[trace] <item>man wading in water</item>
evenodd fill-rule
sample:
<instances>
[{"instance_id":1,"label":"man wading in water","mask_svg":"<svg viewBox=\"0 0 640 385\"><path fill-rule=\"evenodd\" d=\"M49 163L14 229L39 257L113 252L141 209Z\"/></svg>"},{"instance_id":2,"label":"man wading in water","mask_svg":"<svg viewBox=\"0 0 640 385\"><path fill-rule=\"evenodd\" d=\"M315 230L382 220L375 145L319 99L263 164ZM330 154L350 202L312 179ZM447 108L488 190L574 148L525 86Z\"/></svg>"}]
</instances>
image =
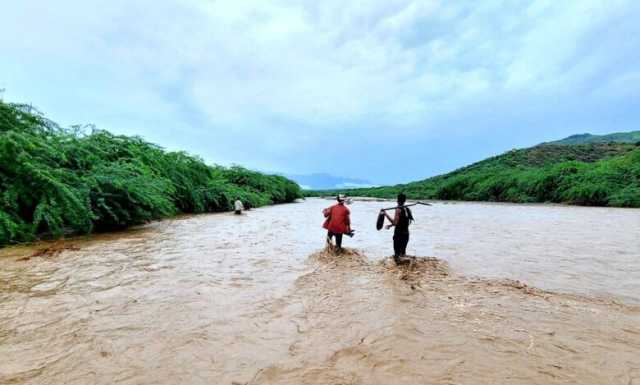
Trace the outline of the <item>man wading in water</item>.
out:
<instances>
[{"instance_id":1,"label":"man wading in water","mask_svg":"<svg viewBox=\"0 0 640 385\"><path fill-rule=\"evenodd\" d=\"M241 200L237 198L234 204L234 211L236 215L241 215L243 210L244 210L244 206Z\"/></svg>"},{"instance_id":2,"label":"man wading in water","mask_svg":"<svg viewBox=\"0 0 640 385\"><path fill-rule=\"evenodd\" d=\"M339 254L342 250L342 238L343 234L347 234L349 236L353 236L353 232L350 227L350 211L345 205L346 197L340 193L337 197L338 203L330 207L323 210L323 213L326 219L323 225L324 228L328 230L327 237L327 242L328 246L331 246L331 241L334 236L335 238L336 246L336 250Z\"/></svg>"},{"instance_id":3,"label":"man wading in water","mask_svg":"<svg viewBox=\"0 0 640 385\"><path fill-rule=\"evenodd\" d=\"M413 217L409 208L404 206L406 200L406 196L403 192L397 195L397 202L399 207L395 209L395 215L393 219L383 210L381 211L391 223L385 228L389 229L395 225L393 240L394 252L394 260L398 265L400 264L410 262L405 258L406 254L406 250L409 240L409 226L411 221L413 221Z\"/></svg>"}]
</instances>

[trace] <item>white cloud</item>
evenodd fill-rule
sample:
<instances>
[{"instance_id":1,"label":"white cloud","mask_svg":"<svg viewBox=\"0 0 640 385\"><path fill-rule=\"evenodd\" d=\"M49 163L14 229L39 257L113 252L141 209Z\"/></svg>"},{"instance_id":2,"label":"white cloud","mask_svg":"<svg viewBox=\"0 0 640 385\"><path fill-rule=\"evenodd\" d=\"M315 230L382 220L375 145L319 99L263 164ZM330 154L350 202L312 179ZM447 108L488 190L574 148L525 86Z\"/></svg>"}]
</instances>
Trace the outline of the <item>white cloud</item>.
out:
<instances>
[{"instance_id":1,"label":"white cloud","mask_svg":"<svg viewBox=\"0 0 640 385\"><path fill-rule=\"evenodd\" d=\"M64 122L91 121L110 129L135 132L178 148L185 146L211 160L305 172L311 167L335 166L334 152L318 150L337 135L360 144L365 136L373 147L402 131L419 139L450 133L453 125L468 132L485 130L474 115L462 128L459 116L478 114L493 99L492 111L519 109L507 101L540 100L561 94L571 97L586 87L607 89L607 98L619 91L621 79L636 79L631 67L639 61L636 54L627 66L615 59L625 53L596 44L610 34L614 45L629 29L638 35L633 19L639 13L634 1L555 1L505 2L455 3L446 1L390 0L345 2L332 0L318 2L252 1L108 1L104 0L43 2L35 0L22 0L3 5L0 70L0 87L7 87L7 95L34 103ZM637 37L622 48L639 50ZM291 162L312 154L314 158Z\"/></svg>"}]
</instances>

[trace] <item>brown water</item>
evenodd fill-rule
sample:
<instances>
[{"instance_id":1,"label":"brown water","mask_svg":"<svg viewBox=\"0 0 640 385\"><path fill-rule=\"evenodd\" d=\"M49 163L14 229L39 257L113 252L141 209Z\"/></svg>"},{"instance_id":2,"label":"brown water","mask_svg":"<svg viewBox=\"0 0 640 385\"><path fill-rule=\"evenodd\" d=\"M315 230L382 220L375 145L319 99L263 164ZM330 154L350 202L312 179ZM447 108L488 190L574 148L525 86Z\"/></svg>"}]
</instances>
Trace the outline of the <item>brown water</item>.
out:
<instances>
[{"instance_id":1,"label":"brown water","mask_svg":"<svg viewBox=\"0 0 640 385\"><path fill-rule=\"evenodd\" d=\"M385 203L357 201L351 206L357 237L344 239L346 246L361 250L341 257L315 253L323 247L320 209L329 202L316 199L302 203L257 209L242 217L224 214L183 217L124 232L68 241L57 246L72 247L55 255L25 258L51 244L0 250L0 384L584 384L640 384L640 210L459 203L417 207L409 253L435 257L401 269L384 259L391 252L390 233L373 229L377 211Z\"/></svg>"}]
</instances>

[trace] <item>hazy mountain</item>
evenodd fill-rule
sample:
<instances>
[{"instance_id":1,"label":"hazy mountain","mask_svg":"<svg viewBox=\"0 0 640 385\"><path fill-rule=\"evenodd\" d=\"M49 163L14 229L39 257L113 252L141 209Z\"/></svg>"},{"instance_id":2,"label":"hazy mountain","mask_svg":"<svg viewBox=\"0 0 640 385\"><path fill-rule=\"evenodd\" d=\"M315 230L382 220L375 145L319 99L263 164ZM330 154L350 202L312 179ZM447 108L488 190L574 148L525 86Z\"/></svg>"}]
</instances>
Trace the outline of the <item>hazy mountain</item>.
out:
<instances>
[{"instance_id":1,"label":"hazy mountain","mask_svg":"<svg viewBox=\"0 0 640 385\"><path fill-rule=\"evenodd\" d=\"M304 189L322 190L329 189L356 188L372 187L375 186L372 182L362 179L335 176L325 173L314 173L310 174L285 174L284 176L296 182Z\"/></svg>"}]
</instances>

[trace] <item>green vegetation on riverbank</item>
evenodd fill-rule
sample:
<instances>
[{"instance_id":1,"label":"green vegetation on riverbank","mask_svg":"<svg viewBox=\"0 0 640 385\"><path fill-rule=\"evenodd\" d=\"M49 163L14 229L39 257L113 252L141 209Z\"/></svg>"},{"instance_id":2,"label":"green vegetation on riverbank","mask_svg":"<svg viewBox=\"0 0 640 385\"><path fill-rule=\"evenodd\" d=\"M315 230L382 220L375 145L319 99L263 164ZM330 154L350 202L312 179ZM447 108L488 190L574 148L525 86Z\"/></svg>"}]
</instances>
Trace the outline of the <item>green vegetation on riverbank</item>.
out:
<instances>
[{"instance_id":1,"label":"green vegetation on riverbank","mask_svg":"<svg viewBox=\"0 0 640 385\"><path fill-rule=\"evenodd\" d=\"M450 173L411 183L392 186L328 191L306 191L307 196L333 195L339 193L346 193L353 196L392 198L402 190L412 199L430 199L509 202L521 203L536 202L550 202L597 206L640 207L640 144L611 142L574 145L543 144L530 148L510 151L504 154L481 161Z\"/></svg>"},{"instance_id":2,"label":"green vegetation on riverbank","mask_svg":"<svg viewBox=\"0 0 640 385\"><path fill-rule=\"evenodd\" d=\"M65 129L50 121L28 106L0 102L0 245L34 240L39 235L58 237L66 233L84 233L122 228L181 213L199 213L231 210L234 199L239 198L255 207L269 204L291 202L301 196L301 190L297 184L281 176L266 175L239 167L208 166L200 159L182 152L168 152L137 137L118 136L102 130L92 130L86 133L79 127Z\"/></svg>"}]
</instances>

